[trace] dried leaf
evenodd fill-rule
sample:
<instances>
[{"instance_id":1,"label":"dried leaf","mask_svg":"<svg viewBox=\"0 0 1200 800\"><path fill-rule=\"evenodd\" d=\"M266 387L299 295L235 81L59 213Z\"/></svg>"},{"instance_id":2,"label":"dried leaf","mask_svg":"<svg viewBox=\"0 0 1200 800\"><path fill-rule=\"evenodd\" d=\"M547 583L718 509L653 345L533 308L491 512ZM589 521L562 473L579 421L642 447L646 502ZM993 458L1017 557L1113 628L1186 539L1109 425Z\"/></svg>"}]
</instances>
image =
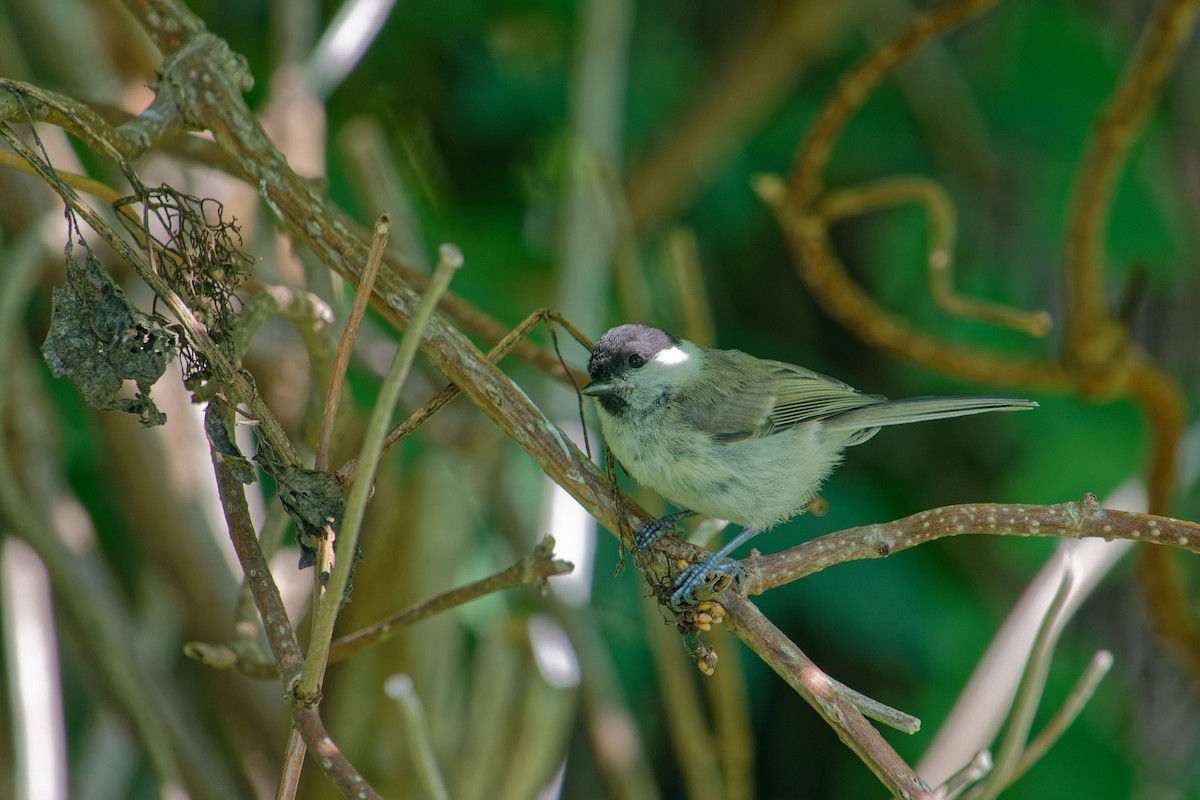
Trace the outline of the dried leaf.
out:
<instances>
[{"instance_id":1,"label":"dried leaf","mask_svg":"<svg viewBox=\"0 0 1200 800\"><path fill-rule=\"evenodd\" d=\"M118 410L137 415L145 426L165 424L166 415L160 412L150 397L150 389L178 353L178 339L158 318L142 313L126 299L122 291L103 270L99 261L89 247L83 267L73 258L73 242L66 247L66 287L53 289L53 308L50 329L41 351L55 377L69 376L90 407L103 410ZM117 397L125 382L131 380L137 384L137 394L132 398Z\"/></svg>"}]
</instances>

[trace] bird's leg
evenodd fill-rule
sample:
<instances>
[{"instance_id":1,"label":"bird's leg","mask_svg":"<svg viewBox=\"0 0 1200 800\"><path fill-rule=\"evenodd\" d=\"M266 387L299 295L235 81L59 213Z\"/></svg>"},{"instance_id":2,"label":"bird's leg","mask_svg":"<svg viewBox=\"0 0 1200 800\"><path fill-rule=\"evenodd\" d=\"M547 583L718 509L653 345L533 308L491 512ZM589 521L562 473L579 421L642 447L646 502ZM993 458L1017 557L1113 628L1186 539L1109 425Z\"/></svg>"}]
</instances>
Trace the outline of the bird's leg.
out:
<instances>
[{"instance_id":1,"label":"bird's leg","mask_svg":"<svg viewBox=\"0 0 1200 800\"><path fill-rule=\"evenodd\" d=\"M722 563L724 559L740 546L761 532L748 526L715 553L707 557L703 561L688 567L680 573L676 580L676 588L671 598L671 606L678 611L685 605L695 605L694 590L703 583L710 573L728 573L736 577L741 571L736 562Z\"/></svg>"},{"instance_id":2,"label":"bird's leg","mask_svg":"<svg viewBox=\"0 0 1200 800\"><path fill-rule=\"evenodd\" d=\"M644 526L635 538L635 544L638 549L644 549L653 545L665 534L675 528L678 521L695 514L695 511L683 510L660 518Z\"/></svg>"}]
</instances>

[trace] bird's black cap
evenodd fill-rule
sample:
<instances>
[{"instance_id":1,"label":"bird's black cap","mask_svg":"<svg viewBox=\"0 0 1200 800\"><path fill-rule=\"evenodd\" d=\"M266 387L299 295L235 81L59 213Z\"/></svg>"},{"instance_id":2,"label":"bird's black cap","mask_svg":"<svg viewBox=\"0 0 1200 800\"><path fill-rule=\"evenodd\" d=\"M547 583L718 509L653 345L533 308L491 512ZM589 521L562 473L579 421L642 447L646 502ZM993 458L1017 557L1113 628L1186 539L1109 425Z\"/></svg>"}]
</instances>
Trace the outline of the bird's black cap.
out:
<instances>
[{"instance_id":1,"label":"bird's black cap","mask_svg":"<svg viewBox=\"0 0 1200 800\"><path fill-rule=\"evenodd\" d=\"M589 359L588 372L592 380L609 380L631 369L630 358L636 355L648 362L662 351L680 344L680 339L659 328L638 324L627 324L609 330L598 341Z\"/></svg>"}]
</instances>

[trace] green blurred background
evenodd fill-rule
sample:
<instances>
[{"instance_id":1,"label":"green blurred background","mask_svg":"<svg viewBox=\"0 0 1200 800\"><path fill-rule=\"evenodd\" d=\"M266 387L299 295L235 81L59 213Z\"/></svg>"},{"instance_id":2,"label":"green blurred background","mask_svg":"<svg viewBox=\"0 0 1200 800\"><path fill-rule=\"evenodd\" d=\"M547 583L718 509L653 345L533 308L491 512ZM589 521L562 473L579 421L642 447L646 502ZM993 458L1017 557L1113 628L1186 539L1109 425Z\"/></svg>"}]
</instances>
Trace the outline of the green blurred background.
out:
<instances>
[{"instance_id":1,"label":"green blurred background","mask_svg":"<svg viewBox=\"0 0 1200 800\"><path fill-rule=\"evenodd\" d=\"M927 4L877 0L845 3L401 0L348 76L281 112L296 73L339 6L302 2L193 2L192 10L248 60L257 83L248 97L297 166L365 227L386 207L401 221L397 253L418 266L444 241L459 245L467 261L452 290L509 326L542 305L559 308L595 339L610 325L636 320L711 336L708 343L798 363L887 396L1029 391L1018 386L969 385L878 352L826 317L802 283L775 217L750 187L755 174L789 172L799 142L843 75ZM661 682L676 679L703 699L705 684L629 569L615 577L616 541L600 530L585 605L517 589L444 615L331 670L322 713L341 748L385 796L418 796L399 715L380 689L390 673L413 674L453 796L682 797L698 796L682 773L713 768L680 761L667 732ZM937 41L874 93L840 138L825 180L834 189L905 173L931 177L945 186L958 210L957 277L963 293L1061 317L1063 237L1072 187L1089 132L1134 48L1153 3L1014 1ZM271 797L287 729L277 687L199 666L181 655L183 641L228 637L235 573L210 578L222 559L181 563L178 538L211 534L202 550L222 552L221 526L177 504L203 505L204 489L159 485L162 465L180 461L204 483L207 452L85 408L73 389L33 360L53 430L50 458L96 531L88 559L112 581L161 680L238 793ZM1006 612L1056 545L1049 540L974 537L936 542L885 560L840 566L755 599L767 615L833 677L924 720L921 734L885 736L911 764L920 757ZM889 430L854 451L824 489L830 513L798 518L755 542L767 553L826 532L961 502L1058 503L1141 479L1147 455L1146 423L1131 403L1097 404L1070 394L1035 394L1037 413L983 416ZM544 483L535 464L462 400L387 458L369 515L355 595L338 628L345 633L419 599L504 567L546 533ZM1112 649L1116 666L1071 731L1005 798L1200 798L1198 677L1153 637L1133 554L1105 581L1064 633L1038 721L1054 711L1095 649ZM1107 236L1107 295L1115 307L1134 285L1132 335L1194 401L1198 388L1197 215L1200 198L1200 49L1188 45L1122 175ZM0 74L136 113L157 59L115 2L5 0L0 8ZM882 798L885 790L796 694L731 637L718 637L720 673L743 674L754 798ZM1041 339L946 315L929 298L924 216L911 205L848 219L831 227L837 251L880 304L943 339L1006 353L1052 357L1061 350L1060 327ZM61 616L62 687L73 797L154 797L163 789ZM330 301L340 322L350 297L276 241L265 208L211 169L168 152L139 161L144 177L219 198L240 216L259 282L303 285ZM296 333L283 323L266 328L246 362L272 406L299 438L308 368ZM397 334L372 318L354 364L340 457L352 455ZM0 251L62 211L36 182L0 173ZM560 683L538 662L530 618L567 633L580 670ZM27 308L25 347L32 354L48 328L50 286L61 283L61 256L48 236L45 274ZM533 398L570 423L574 397L525 365L505 367ZM695 243L684 265L700 315L682 308L670 242ZM422 363L404 398L415 408L444 382ZM333 790L309 764L300 797L332 797ZM0 729L0 778L13 762L12 713ZM85 169L117 186L111 166L75 145ZM1200 517L1200 492L1186 485L1173 514ZM102 730L116 731L108 772L95 765ZM675 174L664 165L681 151L703 157ZM581 367L587 352L563 340L565 358ZM188 584L215 583L216 607ZM179 404L165 430L188 422ZM681 672L655 667L664 652ZM293 552L276 569L294 572Z\"/></svg>"}]
</instances>

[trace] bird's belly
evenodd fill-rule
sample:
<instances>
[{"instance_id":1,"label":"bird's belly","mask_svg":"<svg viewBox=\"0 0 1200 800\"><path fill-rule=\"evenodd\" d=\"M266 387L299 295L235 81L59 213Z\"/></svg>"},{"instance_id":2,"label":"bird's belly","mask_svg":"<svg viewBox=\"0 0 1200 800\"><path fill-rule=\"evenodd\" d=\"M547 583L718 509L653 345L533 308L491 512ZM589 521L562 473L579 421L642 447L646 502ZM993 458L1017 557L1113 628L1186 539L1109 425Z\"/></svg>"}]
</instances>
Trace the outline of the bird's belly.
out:
<instances>
[{"instance_id":1,"label":"bird's belly","mask_svg":"<svg viewBox=\"0 0 1200 800\"><path fill-rule=\"evenodd\" d=\"M635 481L656 491L678 507L763 531L803 511L838 458L817 445L815 429L803 427L766 437L725 444L716 443L709 438L689 435L671 437L658 433L642 436L614 436L606 430L606 439L617 457Z\"/></svg>"}]
</instances>

